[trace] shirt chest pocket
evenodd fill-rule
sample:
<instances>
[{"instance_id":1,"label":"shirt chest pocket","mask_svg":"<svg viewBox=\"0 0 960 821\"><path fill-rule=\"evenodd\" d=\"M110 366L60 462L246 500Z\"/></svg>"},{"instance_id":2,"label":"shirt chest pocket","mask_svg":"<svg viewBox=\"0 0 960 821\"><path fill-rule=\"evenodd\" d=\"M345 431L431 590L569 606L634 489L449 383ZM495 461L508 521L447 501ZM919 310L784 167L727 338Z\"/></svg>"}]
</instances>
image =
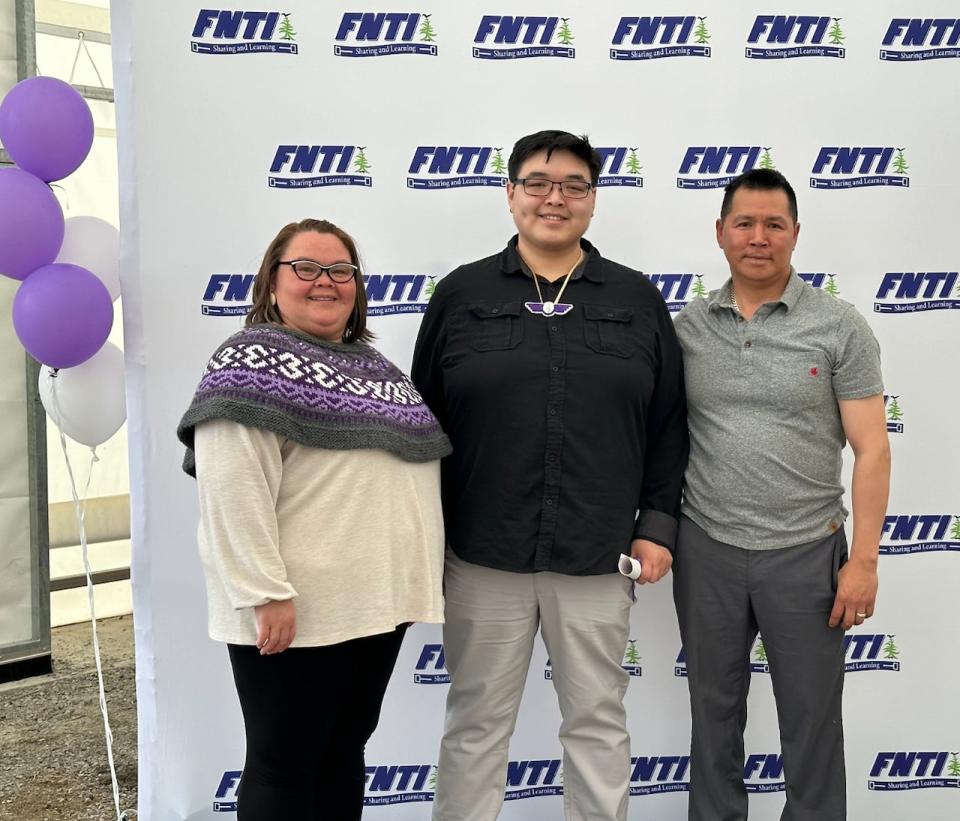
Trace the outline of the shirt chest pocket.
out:
<instances>
[{"instance_id":1,"label":"shirt chest pocket","mask_svg":"<svg viewBox=\"0 0 960 821\"><path fill-rule=\"evenodd\" d=\"M467 313L467 333L472 349L482 352L513 349L519 345L523 337L523 330L520 301L500 303L480 303L469 306Z\"/></svg>"},{"instance_id":2,"label":"shirt chest pocket","mask_svg":"<svg viewBox=\"0 0 960 821\"><path fill-rule=\"evenodd\" d=\"M633 325L634 309L599 305L585 304L584 309L584 332L586 345L592 350L598 353L626 358L630 357L635 353L637 346L636 331Z\"/></svg>"},{"instance_id":3,"label":"shirt chest pocket","mask_svg":"<svg viewBox=\"0 0 960 821\"><path fill-rule=\"evenodd\" d=\"M772 401L778 406L791 412L797 412L835 401L833 396L831 367L826 357L820 351L779 356L771 362L768 377L769 394Z\"/></svg>"}]
</instances>

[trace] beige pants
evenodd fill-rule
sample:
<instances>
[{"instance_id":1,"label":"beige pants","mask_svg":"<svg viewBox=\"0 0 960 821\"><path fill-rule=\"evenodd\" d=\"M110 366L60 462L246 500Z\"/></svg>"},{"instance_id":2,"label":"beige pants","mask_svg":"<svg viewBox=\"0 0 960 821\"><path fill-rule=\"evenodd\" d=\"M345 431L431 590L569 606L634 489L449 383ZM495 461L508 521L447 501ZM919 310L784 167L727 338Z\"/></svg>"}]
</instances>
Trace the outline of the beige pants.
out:
<instances>
[{"instance_id":1,"label":"beige pants","mask_svg":"<svg viewBox=\"0 0 960 821\"><path fill-rule=\"evenodd\" d=\"M625 821L629 791L630 750L623 701L629 678L620 665L628 637L632 582L617 574L578 577L546 572L527 574L498 571L466 563L448 552L444 571L445 599L444 651L451 682L446 705L446 724L440 752L433 821L494 821L503 802L510 738L514 729L537 630L541 630L550 657L562 720L559 736L563 751L565 821Z\"/></svg>"}]
</instances>

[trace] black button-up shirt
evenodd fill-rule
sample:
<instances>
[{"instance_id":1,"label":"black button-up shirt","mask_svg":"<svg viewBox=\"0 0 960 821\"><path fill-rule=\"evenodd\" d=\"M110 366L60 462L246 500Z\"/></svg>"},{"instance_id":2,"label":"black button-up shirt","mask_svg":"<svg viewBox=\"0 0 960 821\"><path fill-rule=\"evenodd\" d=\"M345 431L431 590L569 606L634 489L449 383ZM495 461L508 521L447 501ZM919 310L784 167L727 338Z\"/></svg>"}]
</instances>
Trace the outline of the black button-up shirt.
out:
<instances>
[{"instance_id":1,"label":"black button-up shirt","mask_svg":"<svg viewBox=\"0 0 960 821\"><path fill-rule=\"evenodd\" d=\"M629 551L631 539L642 537L673 548L688 444L681 354L668 310L658 290L638 272L605 259L586 240L581 241L586 257L567 285L561 300L575 307L563 316L532 314L523 303L539 301L534 283L524 269L514 237L502 253L458 268L439 282L424 317L415 351L411 376L453 443L454 453L442 461L442 490L447 543L466 562L512 572L552 571L577 576L616 572L618 554ZM539 281L544 300L555 300L564 278L552 283Z\"/></svg>"}]
</instances>

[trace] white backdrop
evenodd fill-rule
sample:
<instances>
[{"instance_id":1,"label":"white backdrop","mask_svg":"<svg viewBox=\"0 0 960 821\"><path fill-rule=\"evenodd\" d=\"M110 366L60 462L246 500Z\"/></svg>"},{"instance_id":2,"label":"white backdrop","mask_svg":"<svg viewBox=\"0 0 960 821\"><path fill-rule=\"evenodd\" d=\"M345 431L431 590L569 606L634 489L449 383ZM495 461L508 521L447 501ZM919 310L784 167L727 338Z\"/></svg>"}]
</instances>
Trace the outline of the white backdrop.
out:
<instances>
[{"instance_id":1,"label":"white backdrop","mask_svg":"<svg viewBox=\"0 0 960 821\"><path fill-rule=\"evenodd\" d=\"M230 819L242 757L242 728L224 649L205 638L205 602L195 544L195 484L180 472L174 430L212 349L238 327L259 257L281 224L308 216L332 219L356 236L364 256L378 345L405 369L431 283L459 263L497 252L512 233L499 161L520 135L551 126L587 133L606 156L596 216L588 236L606 255L649 273L676 310L698 290L719 288L727 274L712 234L724 179L755 164L774 164L798 189L802 229L794 264L811 282L853 302L870 321L882 345L895 468L876 617L850 635L846 707L848 778L852 819L954 818L960 809L960 719L953 703L960 664L951 619L960 574L954 356L960 303L956 230L960 6L942 0L790 4L795 18L773 18L768 3L740 2L700 7L664 0L655 9L627 2L393 3L373 7L291 0L273 9L206 9L197 1L114 3L113 33L119 135L140 736L140 819ZM635 764L630 818L685 819L690 716L669 582L640 590L625 664L634 674L627 698ZM439 628L418 626L408 634L368 757L368 814L374 820L427 818L445 698ZM557 710L543 647L536 650L511 755L505 819L553 819L561 814ZM745 768L754 819L779 818L783 784L771 687L757 645Z\"/></svg>"}]
</instances>

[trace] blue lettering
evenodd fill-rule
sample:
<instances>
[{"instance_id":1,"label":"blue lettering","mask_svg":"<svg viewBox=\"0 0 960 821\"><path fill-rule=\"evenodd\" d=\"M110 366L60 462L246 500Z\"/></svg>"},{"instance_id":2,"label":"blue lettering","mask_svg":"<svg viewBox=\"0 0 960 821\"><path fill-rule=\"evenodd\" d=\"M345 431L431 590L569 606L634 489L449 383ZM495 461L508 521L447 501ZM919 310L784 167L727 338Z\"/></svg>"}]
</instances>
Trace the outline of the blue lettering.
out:
<instances>
[{"instance_id":1,"label":"blue lettering","mask_svg":"<svg viewBox=\"0 0 960 821\"><path fill-rule=\"evenodd\" d=\"M818 288L822 287L826 277L826 274L822 272L803 272L798 274L798 276L813 287Z\"/></svg>"},{"instance_id":2,"label":"blue lettering","mask_svg":"<svg viewBox=\"0 0 960 821\"><path fill-rule=\"evenodd\" d=\"M223 775L221 781L215 794L215 798L223 798L236 789L241 777L243 771L226 771Z\"/></svg>"},{"instance_id":3,"label":"blue lettering","mask_svg":"<svg viewBox=\"0 0 960 821\"><path fill-rule=\"evenodd\" d=\"M245 301L248 296L254 280L254 274L249 274L243 275L239 274L235 274L230 276L227 288L223 298L227 301Z\"/></svg>"},{"instance_id":4,"label":"blue lettering","mask_svg":"<svg viewBox=\"0 0 960 821\"><path fill-rule=\"evenodd\" d=\"M218 17L218 11L209 9L201 9L198 14L196 23L192 33L192 37L201 37L212 24L214 20Z\"/></svg>"},{"instance_id":5,"label":"blue lettering","mask_svg":"<svg viewBox=\"0 0 960 821\"><path fill-rule=\"evenodd\" d=\"M622 44L632 32L631 44L636 45L645 45L683 43L687 41L693 26L694 16L668 16L664 17L656 16L648 17L621 17L612 42L616 45Z\"/></svg>"},{"instance_id":6,"label":"blue lettering","mask_svg":"<svg viewBox=\"0 0 960 821\"><path fill-rule=\"evenodd\" d=\"M649 281L658 287L665 301L681 302L686 299L694 275L687 273L660 273L648 275Z\"/></svg>"},{"instance_id":7,"label":"blue lettering","mask_svg":"<svg viewBox=\"0 0 960 821\"><path fill-rule=\"evenodd\" d=\"M877 293L877 298L886 298L895 287L897 288L895 296L899 298L950 298L958 278L958 272L888 272L884 275ZM921 295L921 286L923 290Z\"/></svg>"},{"instance_id":8,"label":"blue lettering","mask_svg":"<svg viewBox=\"0 0 960 821\"><path fill-rule=\"evenodd\" d=\"M619 173L626 155L626 148L620 147L601 147L603 148L595 148L601 159L601 173L615 175Z\"/></svg>"},{"instance_id":9,"label":"blue lettering","mask_svg":"<svg viewBox=\"0 0 960 821\"><path fill-rule=\"evenodd\" d=\"M929 45L936 46L946 45L955 46L960 40L960 19L956 18L893 18L890 23L883 39L882 44L886 46L892 45L898 38L902 38L901 45L919 47L926 45L929 37ZM949 31L950 35L945 44L944 39Z\"/></svg>"},{"instance_id":10,"label":"blue lettering","mask_svg":"<svg viewBox=\"0 0 960 821\"><path fill-rule=\"evenodd\" d=\"M530 45L535 44L539 32L539 44L549 45L554 35L558 22L558 17L529 16L506 16L484 15L481 19L474 41L478 43L486 42L490 35L494 34L494 44L515 44L522 39L523 44Z\"/></svg>"},{"instance_id":11,"label":"blue lettering","mask_svg":"<svg viewBox=\"0 0 960 821\"><path fill-rule=\"evenodd\" d=\"M425 670L430 663L435 662L432 666L436 669L445 667L445 660L443 646L442 644L426 644L423 648L420 656L416 664L416 670ZM367 292L369 298L370 290L368 285Z\"/></svg>"},{"instance_id":12,"label":"blue lettering","mask_svg":"<svg viewBox=\"0 0 960 821\"><path fill-rule=\"evenodd\" d=\"M230 276L226 274L215 274L210 277L207 288L203 296L204 301L213 300L223 287L229 280Z\"/></svg>"},{"instance_id":13,"label":"blue lettering","mask_svg":"<svg viewBox=\"0 0 960 821\"><path fill-rule=\"evenodd\" d=\"M861 660L866 652L866 659L876 659L886 638L885 634L875 634L871 635L865 634L856 635L852 634L847 634L844 638L844 647L845 651L851 660Z\"/></svg>"},{"instance_id":14,"label":"blue lettering","mask_svg":"<svg viewBox=\"0 0 960 821\"><path fill-rule=\"evenodd\" d=\"M397 775L398 767L394 766L377 766L374 771L368 785L368 789L370 792L391 790L394 781ZM369 770L372 768L366 768L369 776Z\"/></svg>"}]
</instances>

